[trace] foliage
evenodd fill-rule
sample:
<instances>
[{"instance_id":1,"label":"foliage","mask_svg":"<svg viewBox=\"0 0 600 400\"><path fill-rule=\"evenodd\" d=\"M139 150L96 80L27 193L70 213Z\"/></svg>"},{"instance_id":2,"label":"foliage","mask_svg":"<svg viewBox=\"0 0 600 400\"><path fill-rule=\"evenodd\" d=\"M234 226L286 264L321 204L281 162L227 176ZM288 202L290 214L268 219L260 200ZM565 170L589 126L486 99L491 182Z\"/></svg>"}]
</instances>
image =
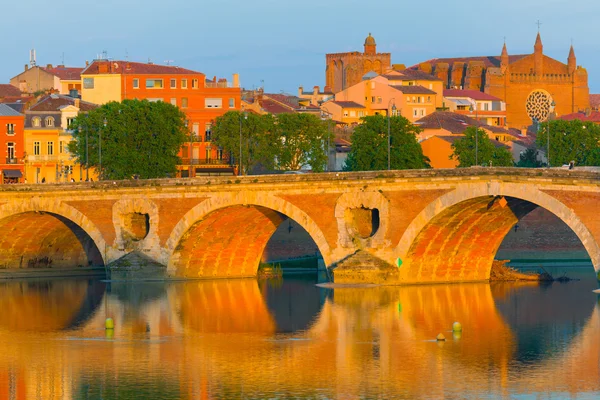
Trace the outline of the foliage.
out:
<instances>
[{"instance_id":1,"label":"foliage","mask_svg":"<svg viewBox=\"0 0 600 400\"><path fill-rule=\"evenodd\" d=\"M511 152L506 147L496 147L489 138L484 130L473 127L468 127L465 132L465 136L452 144L453 154L449 157L459 161L458 167L469 167L477 164L488 166L514 166Z\"/></svg>"},{"instance_id":2,"label":"foliage","mask_svg":"<svg viewBox=\"0 0 600 400\"><path fill-rule=\"evenodd\" d=\"M188 139L188 131L185 125L185 115L176 107L166 102L149 102L145 100L125 100L121 102L110 102L85 114L80 114L71 125L74 140L69 144L69 150L81 165L86 165L87 158L90 167L94 167L103 179L128 179L136 175L143 179L164 177L176 173L176 167L180 162L178 154L182 145ZM100 166L100 149L101 151L101 169Z\"/></svg>"},{"instance_id":3,"label":"foliage","mask_svg":"<svg viewBox=\"0 0 600 400\"><path fill-rule=\"evenodd\" d=\"M386 170L388 166L388 120L386 116L377 115L362 118L362 123L355 128L351 139L352 147L346 161L344 169L350 171ZM429 167L429 159L423 155L422 149L416 138L421 129L411 123L405 117L395 116L389 118L390 126L390 159L391 169L416 169Z\"/></svg>"},{"instance_id":4,"label":"foliage","mask_svg":"<svg viewBox=\"0 0 600 400\"><path fill-rule=\"evenodd\" d=\"M575 161L575 165L586 166L600 166L600 126L590 122L583 122L579 120L566 121L560 120L553 120L540 125L536 141L538 148L547 149L548 131L550 139L550 166L559 166L567 164L571 161Z\"/></svg>"},{"instance_id":5,"label":"foliage","mask_svg":"<svg viewBox=\"0 0 600 400\"><path fill-rule=\"evenodd\" d=\"M528 148L520 154L520 159L516 165L517 167L530 168L540 168L546 165L539 159L539 151L534 148Z\"/></svg>"},{"instance_id":6,"label":"foliage","mask_svg":"<svg viewBox=\"0 0 600 400\"><path fill-rule=\"evenodd\" d=\"M323 121L315 115L303 113L287 113L278 115L274 141L277 145L277 168L283 170L299 170L306 166L310 166L313 172L323 172L327 164L327 146L333 145L333 136L330 132L327 122Z\"/></svg>"}]
</instances>

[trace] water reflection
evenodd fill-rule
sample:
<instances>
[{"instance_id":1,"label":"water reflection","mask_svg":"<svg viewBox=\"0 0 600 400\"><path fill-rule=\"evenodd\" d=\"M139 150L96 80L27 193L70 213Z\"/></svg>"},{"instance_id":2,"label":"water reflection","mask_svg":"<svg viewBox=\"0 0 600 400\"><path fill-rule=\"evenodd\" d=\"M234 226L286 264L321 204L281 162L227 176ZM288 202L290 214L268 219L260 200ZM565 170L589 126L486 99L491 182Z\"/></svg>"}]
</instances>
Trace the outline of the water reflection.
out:
<instances>
[{"instance_id":1,"label":"water reflection","mask_svg":"<svg viewBox=\"0 0 600 400\"><path fill-rule=\"evenodd\" d=\"M1 283L0 302L4 317L0 324L0 398L87 399L134 398L247 398L300 397L327 398L508 397L516 394L596 392L600 389L600 316L600 307L585 281L552 286L467 284L400 287L322 289L314 286L314 280L297 278L280 281L228 280L162 284L104 284L85 281L19 282ZM103 327L107 315L115 319L115 332L108 336ZM461 336L452 337L452 322L460 321L465 329ZM432 340L442 331L448 339L443 345Z\"/></svg>"}]
</instances>

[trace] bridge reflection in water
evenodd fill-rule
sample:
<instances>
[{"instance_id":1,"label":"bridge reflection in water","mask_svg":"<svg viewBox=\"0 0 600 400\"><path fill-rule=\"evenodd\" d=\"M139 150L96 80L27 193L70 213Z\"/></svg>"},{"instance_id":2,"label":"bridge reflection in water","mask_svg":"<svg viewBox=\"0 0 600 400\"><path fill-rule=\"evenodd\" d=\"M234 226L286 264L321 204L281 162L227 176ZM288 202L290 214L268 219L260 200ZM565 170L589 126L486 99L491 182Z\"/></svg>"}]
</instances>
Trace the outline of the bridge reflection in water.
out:
<instances>
[{"instance_id":1,"label":"bridge reflection in water","mask_svg":"<svg viewBox=\"0 0 600 400\"><path fill-rule=\"evenodd\" d=\"M376 397L478 397L490 394L503 397L518 393L568 393L600 391L600 316L596 297L587 289L588 281L551 286L474 284L398 287L321 289L309 281L293 279L280 281L228 280L165 284L113 285L85 281L13 282L0 284L0 306L4 311L0 326L0 393L1 399L140 398L258 398L282 396L341 398ZM103 328L106 315L115 318L115 333L106 334ZM463 335L453 337L450 327L456 319L464 325ZM443 344L432 340L441 331L449 339Z\"/></svg>"}]
</instances>

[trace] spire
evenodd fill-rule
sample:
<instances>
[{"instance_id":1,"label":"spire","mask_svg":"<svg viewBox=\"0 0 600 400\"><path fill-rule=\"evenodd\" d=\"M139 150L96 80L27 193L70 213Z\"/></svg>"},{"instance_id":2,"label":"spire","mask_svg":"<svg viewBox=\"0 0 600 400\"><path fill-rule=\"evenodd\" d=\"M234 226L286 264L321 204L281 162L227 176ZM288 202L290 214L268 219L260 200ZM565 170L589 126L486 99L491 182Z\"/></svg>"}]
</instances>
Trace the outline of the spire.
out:
<instances>
[{"instance_id":1,"label":"spire","mask_svg":"<svg viewBox=\"0 0 600 400\"><path fill-rule=\"evenodd\" d=\"M572 46L571 44L568 58L570 61L570 59L574 59L576 58L575 56L573 44Z\"/></svg>"},{"instance_id":2,"label":"spire","mask_svg":"<svg viewBox=\"0 0 600 400\"><path fill-rule=\"evenodd\" d=\"M543 51L543 47L540 34L538 30L538 32L535 43L534 48L534 55L535 73L536 75L541 76L543 75L543 58L544 60Z\"/></svg>"},{"instance_id":3,"label":"spire","mask_svg":"<svg viewBox=\"0 0 600 400\"><path fill-rule=\"evenodd\" d=\"M576 69L576 58L574 50L573 45L571 45L568 57L568 70L571 75Z\"/></svg>"},{"instance_id":4,"label":"spire","mask_svg":"<svg viewBox=\"0 0 600 400\"><path fill-rule=\"evenodd\" d=\"M537 53L539 51L541 54L543 50L543 46L541 38L540 32L538 31L534 47L535 52Z\"/></svg>"},{"instance_id":5,"label":"spire","mask_svg":"<svg viewBox=\"0 0 600 400\"><path fill-rule=\"evenodd\" d=\"M505 41L502 50L500 59L501 63L501 67L504 68L508 67L509 62L509 58L506 45L506 43Z\"/></svg>"}]
</instances>

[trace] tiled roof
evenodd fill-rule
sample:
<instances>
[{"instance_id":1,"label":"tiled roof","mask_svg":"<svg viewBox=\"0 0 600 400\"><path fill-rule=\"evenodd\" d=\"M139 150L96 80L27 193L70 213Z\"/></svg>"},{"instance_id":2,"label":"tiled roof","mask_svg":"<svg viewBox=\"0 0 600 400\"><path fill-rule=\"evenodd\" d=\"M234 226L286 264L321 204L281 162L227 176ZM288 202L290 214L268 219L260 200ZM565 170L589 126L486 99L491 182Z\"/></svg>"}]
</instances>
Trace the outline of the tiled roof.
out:
<instances>
[{"instance_id":1,"label":"tiled roof","mask_svg":"<svg viewBox=\"0 0 600 400\"><path fill-rule=\"evenodd\" d=\"M292 113L294 112L294 108L284 106L273 100L268 98L263 98L262 104L261 107L267 112L275 115L285 113Z\"/></svg>"},{"instance_id":2,"label":"tiled roof","mask_svg":"<svg viewBox=\"0 0 600 400\"><path fill-rule=\"evenodd\" d=\"M450 66L457 62L463 62L467 64L471 61L480 61L484 63L485 67L500 67L501 62L499 54L498 56L485 56L465 57L443 58L436 58L425 61L424 63L429 63L433 65L440 63L448 63ZM520 55L509 55L509 64L511 64L529 55L530 54L524 54ZM410 67L410 69L418 69L419 64Z\"/></svg>"},{"instance_id":3,"label":"tiled roof","mask_svg":"<svg viewBox=\"0 0 600 400\"><path fill-rule=\"evenodd\" d=\"M480 91L476 90L470 90L448 89L444 89L443 93L445 97L470 98L481 101L503 101L496 97Z\"/></svg>"},{"instance_id":4,"label":"tiled roof","mask_svg":"<svg viewBox=\"0 0 600 400\"><path fill-rule=\"evenodd\" d=\"M119 74L123 73L128 74L152 75L167 74L187 74L191 75L203 73L175 66L171 66L143 63L123 61L114 61L116 60L107 61L97 60L93 62L81 72L82 75L99 74L99 65L104 62L109 63L111 67L111 73L115 74Z\"/></svg>"},{"instance_id":5,"label":"tiled roof","mask_svg":"<svg viewBox=\"0 0 600 400\"><path fill-rule=\"evenodd\" d=\"M5 104L0 104L0 116L6 117L8 116L12 116L16 117L18 116L22 116L22 114L16 111L12 108Z\"/></svg>"},{"instance_id":6,"label":"tiled roof","mask_svg":"<svg viewBox=\"0 0 600 400\"><path fill-rule=\"evenodd\" d=\"M358 103L351 101L334 101L331 103L338 105L343 108L365 108L364 106Z\"/></svg>"},{"instance_id":7,"label":"tiled roof","mask_svg":"<svg viewBox=\"0 0 600 400\"><path fill-rule=\"evenodd\" d=\"M596 111L592 111L589 115L586 115L586 113L582 112L573 113L564 115L560 117L559 118L559 119L569 121L574 120L578 120L590 122L600 123L600 112Z\"/></svg>"},{"instance_id":8,"label":"tiled roof","mask_svg":"<svg viewBox=\"0 0 600 400\"><path fill-rule=\"evenodd\" d=\"M11 103L27 103L35 99L34 96L8 96L0 99L0 103L6 103L4 104Z\"/></svg>"},{"instance_id":9,"label":"tiled roof","mask_svg":"<svg viewBox=\"0 0 600 400\"><path fill-rule=\"evenodd\" d=\"M462 136L433 136L429 138L437 137L451 144L453 144L459 140L465 139L464 138L464 136L460 135ZM510 147L500 142L493 139L489 139L495 147L499 148L503 148L510 149Z\"/></svg>"},{"instance_id":10,"label":"tiled roof","mask_svg":"<svg viewBox=\"0 0 600 400\"><path fill-rule=\"evenodd\" d=\"M419 70L413 69L407 69L400 71L395 71L387 73L382 76L389 80L416 80L437 81L441 81L443 80L435 76Z\"/></svg>"},{"instance_id":11,"label":"tiled roof","mask_svg":"<svg viewBox=\"0 0 600 400\"><path fill-rule=\"evenodd\" d=\"M431 90L419 85L392 85L393 88L400 91L405 94L431 94L435 95L436 93L435 91Z\"/></svg>"},{"instance_id":12,"label":"tiled roof","mask_svg":"<svg viewBox=\"0 0 600 400\"><path fill-rule=\"evenodd\" d=\"M600 94L590 94L590 106L593 108L600 108Z\"/></svg>"},{"instance_id":13,"label":"tiled roof","mask_svg":"<svg viewBox=\"0 0 600 400\"><path fill-rule=\"evenodd\" d=\"M57 111L62 107L70 105L74 105L76 99L68 96L52 94L44 97L37 103L30 108L30 111L38 112L42 112ZM79 101L79 107L80 111L90 111L98 107L98 105L83 101Z\"/></svg>"},{"instance_id":14,"label":"tiled roof","mask_svg":"<svg viewBox=\"0 0 600 400\"><path fill-rule=\"evenodd\" d=\"M19 96L21 95L21 91L17 88L9 84L0 84L0 98L9 97L14 97Z\"/></svg>"},{"instance_id":15,"label":"tiled roof","mask_svg":"<svg viewBox=\"0 0 600 400\"><path fill-rule=\"evenodd\" d=\"M56 76L62 80L80 80L81 76L80 75L84 68L74 67L70 67L58 66L51 68L42 68L43 70Z\"/></svg>"}]
</instances>

